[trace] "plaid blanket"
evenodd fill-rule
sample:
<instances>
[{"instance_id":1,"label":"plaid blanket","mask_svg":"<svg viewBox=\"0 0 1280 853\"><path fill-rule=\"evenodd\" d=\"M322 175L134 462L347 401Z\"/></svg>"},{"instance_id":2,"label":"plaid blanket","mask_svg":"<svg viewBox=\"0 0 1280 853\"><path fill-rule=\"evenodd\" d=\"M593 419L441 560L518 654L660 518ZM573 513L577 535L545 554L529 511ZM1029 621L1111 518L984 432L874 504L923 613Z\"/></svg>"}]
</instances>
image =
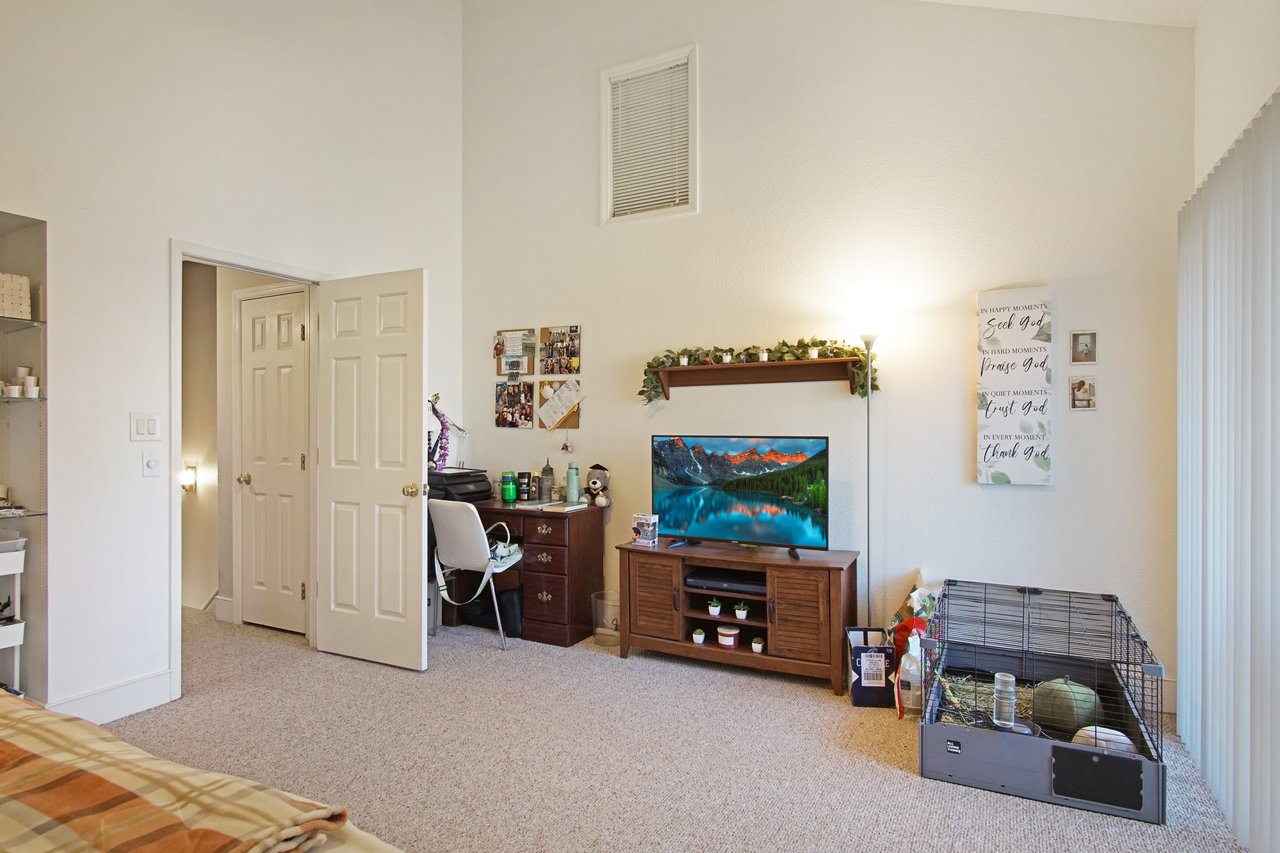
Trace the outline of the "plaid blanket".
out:
<instances>
[{"instance_id":1,"label":"plaid blanket","mask_svg":"<svg viewBox=\"0 0 1280 853\"><path fill-rule=\"evenodd\" d=\"M145 851L268 851L307 850L326 841L323 831L340 829L348 819L345 808L319 805L237 777L201 771L156 758L87 721L49 711L0 691L0 850L22 853L53 850Z\"/></svg>"}]
</instances>

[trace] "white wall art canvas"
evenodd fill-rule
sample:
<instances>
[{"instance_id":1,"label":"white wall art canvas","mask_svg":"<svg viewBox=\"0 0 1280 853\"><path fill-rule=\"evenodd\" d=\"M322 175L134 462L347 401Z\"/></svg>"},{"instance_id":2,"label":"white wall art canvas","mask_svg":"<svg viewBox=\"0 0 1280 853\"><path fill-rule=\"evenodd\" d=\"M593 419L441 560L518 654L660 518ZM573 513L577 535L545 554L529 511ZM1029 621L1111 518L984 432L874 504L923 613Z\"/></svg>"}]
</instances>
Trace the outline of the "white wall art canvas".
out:
<instances>
[{"instance_id":1,"label":"white wall art canvas","mask_svg":"<svg viewBox=\"0 0 1280 853\"><path fill-rule=\"evenodd\" d=\"M977 483L995 485L1047 485L1053 482L1052 416L1053 412L1052 361L1052 298L1047 286L979 292L977 309L978 343L977 397Z\"/></svg>"}]
</instances>

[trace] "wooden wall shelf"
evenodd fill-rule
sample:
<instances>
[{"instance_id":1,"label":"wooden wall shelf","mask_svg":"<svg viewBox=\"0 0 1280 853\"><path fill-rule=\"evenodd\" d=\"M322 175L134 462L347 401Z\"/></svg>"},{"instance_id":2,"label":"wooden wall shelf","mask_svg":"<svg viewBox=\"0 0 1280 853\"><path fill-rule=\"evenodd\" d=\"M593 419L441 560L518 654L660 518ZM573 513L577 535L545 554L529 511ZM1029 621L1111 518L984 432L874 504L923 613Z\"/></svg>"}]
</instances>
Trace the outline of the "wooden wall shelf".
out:
<instances>
[{"instance_id":1,"label":"wooden wall shelf","mask_svg":"<svg viewBox=\"0 0 1280 853\"><path fill-rule=\"evenodd\" d=\"M850 357L807 360L759 362L679 366L659 368L658 375L664 398L669 400L671 387L837 380L848 382L851 394L856 394L859 389L855 378L854 365L860 359Z\"/></svg>"}]
</instances>

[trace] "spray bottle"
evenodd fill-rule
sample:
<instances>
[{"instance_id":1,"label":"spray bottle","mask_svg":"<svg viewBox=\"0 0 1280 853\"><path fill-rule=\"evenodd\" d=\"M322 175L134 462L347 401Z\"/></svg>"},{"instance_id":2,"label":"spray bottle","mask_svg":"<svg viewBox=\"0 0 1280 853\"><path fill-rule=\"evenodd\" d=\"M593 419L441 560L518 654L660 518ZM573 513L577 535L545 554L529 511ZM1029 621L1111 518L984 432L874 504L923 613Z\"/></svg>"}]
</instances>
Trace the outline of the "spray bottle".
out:
<instances>
[{"instance_id":1,"label":"spray bottle","mask_svg":"<svg viewBox=\"0 0 1280 853\"><path fill-rule=\"evenodd\" d=\"M922 677L919 634L913 631L907 638L907 649L899 668L897 685L899 696L899 720L905 714L916 717L921 713L922 699Z\"/></svg>"}]
</instances>

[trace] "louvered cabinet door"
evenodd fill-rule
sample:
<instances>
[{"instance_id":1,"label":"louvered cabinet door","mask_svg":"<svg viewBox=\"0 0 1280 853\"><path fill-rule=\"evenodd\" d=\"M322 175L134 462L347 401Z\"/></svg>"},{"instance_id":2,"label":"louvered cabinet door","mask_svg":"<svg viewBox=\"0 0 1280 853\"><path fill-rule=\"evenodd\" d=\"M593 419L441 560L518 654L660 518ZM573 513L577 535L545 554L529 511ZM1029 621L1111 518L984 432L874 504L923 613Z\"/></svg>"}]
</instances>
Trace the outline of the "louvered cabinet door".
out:
<instances>
[{"instance_id":1,"label":"louvered cabinet door","mask_svg":"<svg viewBox=\"0 0 1280 853\"><path fill-rule=\"evenodd\" d=\"M682 635L682 615L680 609L681 563L679 559L669 559L632 555L631 562L629 601L633 608L630 614L630 629L632 633L658 638L677 639Z\"/></svg>"},{"instance_id":2,"label":"louvered cabinet door","mask_svg":"<svg viewBox=\"0 0 1280 853\"><path fill-rule=\"evenodd\" d=\"M772 566L768 570L768 593L769 625L768 650L771 655L825 663L830 662L830 637L829 576L827 571L811 571Z\"/></svg>"}]
</instances>

